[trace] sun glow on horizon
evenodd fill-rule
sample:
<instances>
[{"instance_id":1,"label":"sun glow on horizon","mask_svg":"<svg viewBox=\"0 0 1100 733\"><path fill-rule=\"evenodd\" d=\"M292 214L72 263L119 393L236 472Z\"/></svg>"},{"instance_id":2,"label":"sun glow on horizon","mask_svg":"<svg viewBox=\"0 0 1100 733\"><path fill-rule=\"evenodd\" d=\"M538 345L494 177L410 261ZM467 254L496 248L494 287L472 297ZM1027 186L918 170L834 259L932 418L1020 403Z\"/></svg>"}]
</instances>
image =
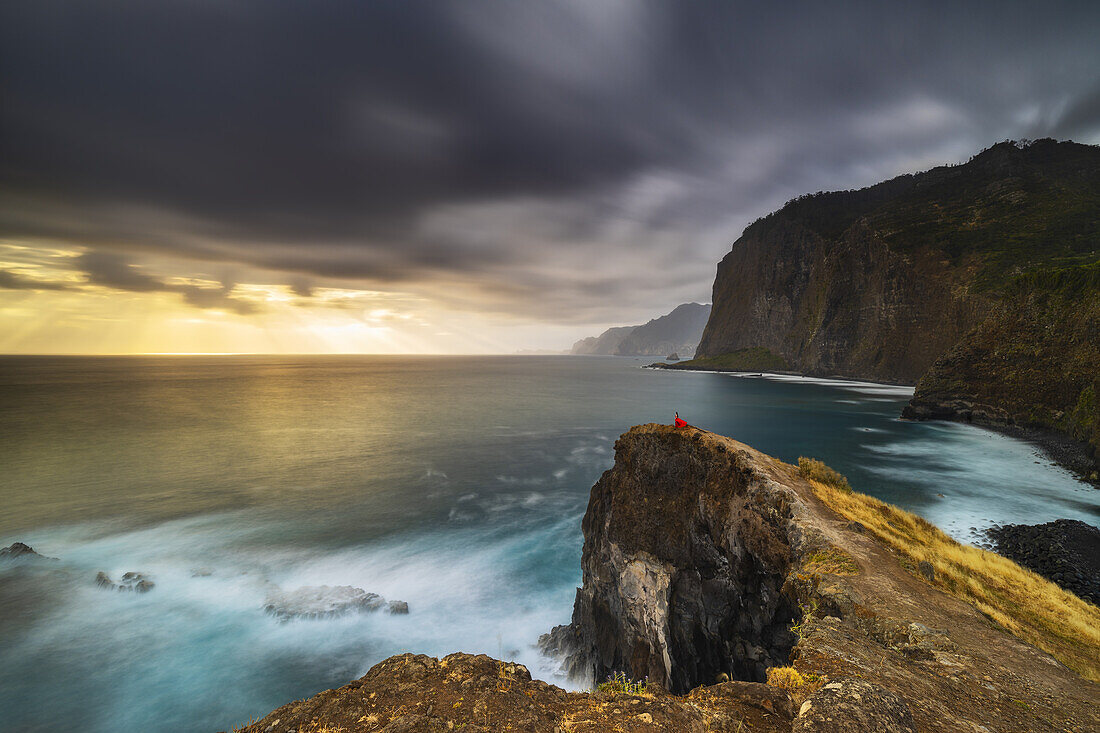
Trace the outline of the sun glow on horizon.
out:
<instances>
[{"instance_id":1,"label":"sun glow on horizon","mask_svg":"<svg viewBox=\"0 0 1100 733\"><path fill-rule=\"evenodd\" d=\"M325 286L297 287L264 281L264 272L241 281L206 276L152 275L146 269L126 264L116 285L94 282L71 267L81 251L0 241L0 293L0 354L166 355L269 354L474 354L511 353L520 348L558 348L573 341L577 327L564 328L449 307L412 292L388 292L366 288Z\"/></svg>"}]
</instances>

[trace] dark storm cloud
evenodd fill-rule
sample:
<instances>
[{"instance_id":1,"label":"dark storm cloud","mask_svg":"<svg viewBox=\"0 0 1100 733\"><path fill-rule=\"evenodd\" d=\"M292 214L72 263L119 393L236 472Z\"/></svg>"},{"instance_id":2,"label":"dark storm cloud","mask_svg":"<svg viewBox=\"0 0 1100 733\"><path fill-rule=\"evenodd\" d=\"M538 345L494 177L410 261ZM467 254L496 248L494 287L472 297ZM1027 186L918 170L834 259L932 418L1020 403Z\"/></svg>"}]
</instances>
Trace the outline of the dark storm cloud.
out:
<instances>
[{"instance_id":1,"label":"dark storm cloud","mask_svg":"<svg viewBox=\"0 0 1100 733\"><path fill-rule=\"evenodd\" d=\"M77 258L76 265L84 274L89 283L132 292L152 292L165 290L167 286L164 282L141 271L121 256L112 253L91 251L85 253Z\"/></svg>"},{"instance_id":2,"label":"dark storm cloud","mask_svg":"<svg viewBox=\"0 0 1100 733\"><path fill-rule=\"evenodd\" d=\"M1072 99L1064 113L1059 118L1055 126L1055 130L1057 135L1073 138L1094 135L1100 128L1100 82L1090 92Z\"/></svg>"},{"instance_id":3,"label":"dark storm cloud","mask_svg":"<svg viewBox=\"0 0 1100 733\"><path fill-rule=\"evenodd\" d=\"M706 2L269 2L37 2L5 3L0 12L0 89L0 234L89 245L100 253L127 252L127 260L82 260L90 277L122 290L161 289L131 263L146 254L279 270L298 295L309 296L315 278L354 278L373 286L462 281L486 307L564 321L657 310L684 300L705 299L717 260L746 223L803 191L866 185L903 171L962 159L1001 138L1052 134L1099 141L1100 3L785 4L780 11L760 3Z\"/></svg>"},{"instance_id":4,"label":"dark storm cloud","mask_svg":"<svg viewBox=\"0 0 1100 733\"><path fill-rule=\"evenodd\" d=\"M124 256L108 252L89 251L76 258L76 267L84 273L86 281L90 284L131 292L167 292L180 294L185 302L198 308L230 310L242 315L256 313L259 309L256 303L232 297L233 283L223 283L218 287L205 287L192 284L170 283L148 274L137 267Z\"/></svg>"}]
</instances>

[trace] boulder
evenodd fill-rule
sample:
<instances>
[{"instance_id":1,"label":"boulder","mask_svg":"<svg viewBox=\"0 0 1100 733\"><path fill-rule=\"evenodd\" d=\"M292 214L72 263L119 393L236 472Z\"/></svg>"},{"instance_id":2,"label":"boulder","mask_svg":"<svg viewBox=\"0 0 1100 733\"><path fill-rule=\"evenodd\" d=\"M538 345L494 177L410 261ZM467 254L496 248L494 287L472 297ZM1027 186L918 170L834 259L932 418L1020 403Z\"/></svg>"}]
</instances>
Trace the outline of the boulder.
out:
<instances>
[{"instance_id":1,"label":"boulder","mask_svg":"<svg viewBox=\"0 0 1100 733\"><path fill-rule=\"evenodd\" d=\"M0 550L0 561L14 562L21 561L25 562L50 561L58 561L58 558L44 556L36 552L29 546L21 542L16 542L11 545Z\"/></svg>"},{"instance_id":2,"label":"boulder","mask_svg":"<svg viewBox=\"0 0 1100 733\"><path fill-rule=\"evenodd\" d=\"M117 590L121 592L130 592L145 593L155 588L155 583L143 573L131 571L124 573L120 581L116 584L104 571L99 571L94 579L97 586L108 590Z\"/></svg>"},{"instance_id":3,"label":"boulder","mask_svg":"<svg viewBox=\"0 0 1100 733\"><path fill-rule=\"evenodd\" d=\"M1039 525L1015 525L995 526L986 532L993 541L996 552L1022 565L1084 599L1100 605L1100 529L1079 520L1062 519Z\"/></svg>"},{"instance_id":4,"label":"boulder","mask_svg":"<svg viewBox=\"0 0 1100 733\"><path fill-rule=\"evenodd\" d=\"M275 590L268 594L264 606L264 611L282 621L300 618L305 619L318 619L339 617L351 613L376 612L388 604L380 595L352 586L323 586L306 586L290 591ZM407 604L395 600L394 604L404 604L404 612L407 613ZM399 610L393 610L393 604L389 604L391 613L403 613Z\"/></svg>"}]
</instances>

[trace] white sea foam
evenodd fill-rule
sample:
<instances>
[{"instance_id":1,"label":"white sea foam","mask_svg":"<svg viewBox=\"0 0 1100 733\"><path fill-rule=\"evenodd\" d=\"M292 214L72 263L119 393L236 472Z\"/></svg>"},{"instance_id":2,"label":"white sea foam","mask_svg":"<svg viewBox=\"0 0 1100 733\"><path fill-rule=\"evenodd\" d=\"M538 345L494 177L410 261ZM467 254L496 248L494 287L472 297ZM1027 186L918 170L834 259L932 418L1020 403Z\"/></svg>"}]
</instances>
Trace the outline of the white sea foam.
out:
<instances>
[{"instance_id":1,"label":"white sea foam","mask_svg":"<svg viewBox=\"0 0 1100 733\"><path fill-rule=\"evenodd\" d=\"M863 381L833 378L813 377L783 374L750 372L737 372L730 375L742 378L757 378L780 382L821 385L869 395L880 395L895 398L912 397L915 388L911 386L887 384Z\"/></svg>"},{"instance_id":2,"label":"white sea foam","mask_svg":"<svg viewBox=\"0 0 1100 733\"><path fill-rule=\"evenodd\" d=\"M1100 501L1093 490L1064 469L1054 464L1032 445L972 426L954 423L919 425L928 438L859 446L874 459L861 465L866 472L893 481L901 479L920 489L921 495L934 498L919 507L918 512L960 541L972 542L981 538L981 531L993 524L1016 523L1039 523L1059 518L1073 518L1094 523Z\"/></svg>"},{"instance_id":3,"label":"white sea foam","mask_svg":"<svg viewBox=\"0 0 1100 733\"><path fill-rule=\"evenodd\" d=\"M160 684L171 684L173 696L194 706L223 694L251 695L259 681L240 677L241 661L251 670L273 669L287 660L319 669L316 689L359 675L386 656L407 651L440 655L461 650L514 658L547 677L552 671L532 646L539 634L568 619L573 584L542 584L528 574L539 566L538 548L561 546L574 552L580 517L577 509L531 535L501 539L485 528L399 536L382 543L333 550L249 545L257 538L285 533L290 527L279 522L255 524L236 514L209 516L101 537L93 527L37 532L28 538L61 558L68 577L36 611L34 627L4 652L19 658L41 658L52 649L66 649L66 664L91 678L109 669L113 693L97 698L103 709L94 711L101 720L126 721L136 729L152 724L157 712L136 703ZM261 610L272 589L349 585L409 603L408 617L376 612L329 619L300 619L280 624ZM92 579L99 569L113 576L135 569L151 575L157 586L147 594L110 592L96 587ZM529 508L547 500L539 493L517 496L510 506ZM156 726L171 725L171 710L156 719ZM211 730L235 722L210 722ZM245 708L262 714L255 700Z\"/></svg>"}]
</instances>

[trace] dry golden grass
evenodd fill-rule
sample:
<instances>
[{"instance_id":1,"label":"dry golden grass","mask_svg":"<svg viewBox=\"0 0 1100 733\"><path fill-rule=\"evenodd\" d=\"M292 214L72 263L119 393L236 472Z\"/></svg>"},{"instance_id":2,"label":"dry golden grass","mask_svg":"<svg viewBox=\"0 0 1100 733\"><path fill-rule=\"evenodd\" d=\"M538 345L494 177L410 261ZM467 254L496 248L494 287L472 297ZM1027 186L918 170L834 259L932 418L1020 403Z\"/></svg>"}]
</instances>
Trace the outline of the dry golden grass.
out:
<instances>
[{"instance_id":1,"label":"dry golden grass","mask_svg":"<svg viewBox=\"0 0 1100 733\"><path fill-rule=\"evenodd\" d=\"M805 478L827 485L844 492L850 493L852 489L846 477L819 460L800 456L797 461L800 474Z\"/></svg>"},{"instance_id":2,"label":"dry golden grass","mask_svg":"<svg viewBox=\"0 0 1100 733\"><path fill-rule=\"evenodd\" d=\"M770 686L789 691L797 703L803 701L822 686L826 680L815 674L804 675L792 666L772 667L767 670L766 683Z\"/></svg>"},{"instance_id":3,"label":"dry golden grass","mask_svg":"<svg viewBox=\"0 0 1100 733\"><path fill-rule=\"evenodd\" d=\"M913 571L921 561L928 561L935 570L933 585L969 603L1006 630L1028 643L1045 651L1087 679L1100 682L1100 609L1017 564L994 553L959 543L922 518L866 495L852 492L811 478L810 483L818 497L841 516L860 523L872 534L901 556L903 565Z\"/></svg>"},{"instance_id":4,"label":"dry golden grass","mask_svg":"<svg viewBox=\"0 0 1100 733\"><path fill-rule=\"evenodd\" d=\"M859 567L852 556L840 548L830 547L825 549L812 552L807 555L801 567L802 572L814 573L818 572L839 575L855 575L859 573Z\"/></svg>"}]
</instances>

